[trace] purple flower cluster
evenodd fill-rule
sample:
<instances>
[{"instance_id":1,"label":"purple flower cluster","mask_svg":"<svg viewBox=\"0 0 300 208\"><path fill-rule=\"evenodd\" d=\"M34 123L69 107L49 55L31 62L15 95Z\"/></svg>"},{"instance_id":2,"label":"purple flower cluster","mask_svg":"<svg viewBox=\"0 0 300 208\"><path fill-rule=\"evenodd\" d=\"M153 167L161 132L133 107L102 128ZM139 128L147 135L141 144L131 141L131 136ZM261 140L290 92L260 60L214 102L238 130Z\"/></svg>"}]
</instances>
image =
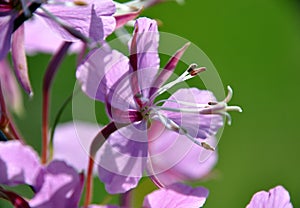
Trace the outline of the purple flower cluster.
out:
<instances>
[{"instance_id":1,"label":"purple flower cluster","mask_svg":"<svg viewBox=\"0 0 300 208\"><path fill-rule=\"evenodd\" d=\"M15 207L48 208L56 207L60 208L75 207L102 208L131 207L132 192L138 185L142 177L148 176L158 189L146 195L142 207L147 208L176 208L181 207L198 208L204 205L209 192L205 187L190 187L183 182L198 180L209 175L218 158L216 149L217 141L216 136L226 117L231 122L230 111L242 111L239 106L229 106L233 91L228 86L228 95L221 101L217 101L212 92L194 87L180 88L166 99L161 97L175 87L205 71L206 67L199 67L193 63L188 63L187 68L181 75L177 76L175 69L191 43L186 43L174 53L166 64L161 67L159 49L159 33L156 21L145 17L137 18L143 9L164 1L162 0L134 0L124 3L120 3L109 0L51 0L47 1L23 0L1 0L0 5L0 192L0 198L7 200ZM53 134L49 135L48 119L51 84L62 60L68 52L75 52L78 56L76 76L84 93L92 99L103 103L109 120L108 124L102 127L96 124L77 121L53 126ZM19 134L10 114L11 110L19 113L22 109L22 101L16 80L30 96L33 92L28 74L26 55L42 52L53 54L43 79L42 130L42 145L41 158L26 142ZM283 187L279 186L269 191L256 193L247 207L292 207L287 191ZM120 205L105 205L93 204L93 177L97 175L109 194L120 194ZM111 34L128 33L124 26L133 26L133 33L128 40L129 57L111 47L105 38ZM28 199L8 188L24 184L31 188L33 196ZM8 56L11 59L16 78L11 73Z\"/></svg>"}]
</instances>

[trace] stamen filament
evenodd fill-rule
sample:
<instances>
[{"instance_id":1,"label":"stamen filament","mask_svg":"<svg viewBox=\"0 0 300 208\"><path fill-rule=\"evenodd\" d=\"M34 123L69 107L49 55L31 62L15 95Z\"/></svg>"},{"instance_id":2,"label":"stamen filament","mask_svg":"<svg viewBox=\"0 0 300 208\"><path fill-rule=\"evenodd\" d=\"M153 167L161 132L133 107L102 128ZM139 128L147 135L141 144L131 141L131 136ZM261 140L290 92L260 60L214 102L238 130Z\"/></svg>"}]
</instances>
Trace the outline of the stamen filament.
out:
<instances>
[{"instance_id":1,"label":"stamen filament","mask_svg":"<svg viewBox=\"0 0 300 208\"><path fill-rule=\"evenodd\" d=\"M200 104L189 102L181 101L177 100L173 100L166 99L158 101L153 105L159 105L157 104L168 102L172 102L184 105L193 107L202 108L208 107L208 105L206 104Z\"/></svg>"},{"instance_id":2,"label":"stamen filament","mask_svg":"<svg viewBox=\"0 0 300 208\"><path fill-rule=\"evenodd\" d=\"M175 80L161 87L153 96L154 97L160 95L168 90L172 87L179 83L183 82L192 78L199 73L205 71L206 69L205 67L195 68L198 66L195 64L191 64L186 71L182 74Z\"/></svg>"},{"instance_id":3,"label":"stamen filament","mask_svg":"<svg viewBox=\"0 0 300 208\"><path fill-rule=\"evenodd\" d=\"M163 124L167 129L175 131L179 133L180 134L184 135L194 143L197 145L202 147L208 150L210 150L214 151L216 149L205 142L201 142L199 141L195 138L190 135L186 129L180 126L170 119L163 115L157 111L155 110L156 111L155 115L159 117L158 118Z\"/></svg>"}]
</instances>

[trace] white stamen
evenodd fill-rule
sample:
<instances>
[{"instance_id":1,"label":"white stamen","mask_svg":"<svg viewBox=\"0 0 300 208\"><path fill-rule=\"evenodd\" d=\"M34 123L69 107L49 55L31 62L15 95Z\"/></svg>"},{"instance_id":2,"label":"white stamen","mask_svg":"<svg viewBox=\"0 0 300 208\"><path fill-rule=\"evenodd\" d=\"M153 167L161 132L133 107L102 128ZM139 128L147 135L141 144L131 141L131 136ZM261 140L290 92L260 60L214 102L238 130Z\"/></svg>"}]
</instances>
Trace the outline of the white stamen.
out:
<instances>
[{"instance_id":1,"label":"white stamen","mask_svg":"<svg viewBox=\"0 0 300 208\"><path fill-rule=\"evenodd\" d=\"M179 83L183 82L192 78L197 74L205 70L205 67L201 67L197 69L196 70L197 65L193 63L193 64L190 65L186 71L182 74L175 80L161 87L153 96L154 97L160 95L168 90L175 85Z\"/></svg>"},{"instance_id":2,"label":"white stamen","mask_svg":"<svg viewBox=\"0 0 300 208\"><path fill-rule=\"evenodd\" d=\"M229 85L227 86L228 92L228 93L226 97L223 101L223 102L227 103L231 100L233 95L233 91L231 87Z\"/></svg>"},{"instance_id":3,"label":"white stamen","mask_svg":"<svg viewBox=\"0 0 300 208\"><path fill-rule=\"evenodd\" d=\"M48 0L47 3L47 4L56 5L62 5L68 7L84 6L86 6L89 4L83 0L76 0L73 2L67 1L69 2L64 2L53 0Z\"/></svg>"},{"instance_id":4,"label":"white stamen","mask_svg":"<svg viewBox=\"0 0 300 208\"><path fill-rule=\"evenodd\" d=\"M182 127L181 127L173 121L160 113L157 110L156 112L152 118L155 119L156 115L158 118L167 129L175 131L179 133L180 134L184 135L194 143L208 150L212 150L213 151L216 149L205 142L201 142L199 141L195 138L190 135L187 130Z\"/></svg>"},{"instance_id":5,"label":"white stamen","mask_svg":"<svg viewBox=\"0 0 300 208\"><path fill-rule=\"evenodd\" d=\"M161 103L170 102L172 102L187 106L195 107L200 108L204 108L209 106L206 104L200 104L189 102L182 101L176 100L162 99L164 100L161 100L157 101L154 105L156 106Z\"/></svg>"}]
</instances>

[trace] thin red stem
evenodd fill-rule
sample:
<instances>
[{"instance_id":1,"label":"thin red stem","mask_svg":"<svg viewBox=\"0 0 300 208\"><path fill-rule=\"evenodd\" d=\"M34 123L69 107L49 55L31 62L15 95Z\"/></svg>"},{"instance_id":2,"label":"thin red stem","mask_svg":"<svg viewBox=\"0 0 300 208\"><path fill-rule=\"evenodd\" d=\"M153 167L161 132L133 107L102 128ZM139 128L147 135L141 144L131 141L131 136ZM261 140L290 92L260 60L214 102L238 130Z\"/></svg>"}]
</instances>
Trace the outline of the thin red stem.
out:
<instances>
[{"instance_id":1,"label":"thin red stem","mask_svg":"<svg viewBox=\"0 0 300 208\"><path fill-rule=\"evenodd\" d=\"M84 204L84 208L87 208L90 203L91 203L92 197L92 193L93 183L92 185L93 179L93 174L94 160L96 153L104 143L107 138L114 132L120 128L121 128L128 125L129 124L121 123L123 124L117 123L112 122L107 125L101 129L101 131L97 134L92 143L90 149L90 155L89 159L87 176L86 187L86 194Z\"/></svg>"},{"instance_id":2,"label":"thin red stem","mask_svg":"<svg viewBox=\"0 0 300 208\"><path fill-rule=\"evenodd\" d=\"M131 208L132 206L132 191L130 190L120 195L120 206L123 208Z\"/></svg>"},{"instance_id":3,"label":"thin red stem","mask_svg":"<svg viewBox=\"0 0 300 208\"><path fill-rule=\"evenodd\" d=\"M48 142L48 118L49 100L49 93L48 91L43 93L43 102L42 107L43 105L42 112L42 151L41 160L42 164L45 164L47 162L47 158Z\"/></svg>"},{"instance_id":4,"label":"thin red stem","mask_svg":"<svg viewBox=\"0 0 300 208\"><path fill-rule=\"evenodd\" d=\"M10 115L9 118L8 128L9 130L12 135L13 138L20 141L21 143L26 144L26 143L22 138L20 134L15 126L15 124L14 124L12 119Z\"/></svg>"},{"instance_id":5,"label":"thin red stem","mask_svg":"<svg viewBox=\"0 0 300 208\"><path fill-rule=\"evenodd\" d=\"M14 124L12 120L12 118L6 108L6 106L4 98L2 91L1 82L0 85L0 111L1 109L0 127L4 132L10 138L18 140L24 144L25 144L24 140L22 139L20 135L16 129Z\"/></svg>"},{"instance_id":6,"label":"thin red stem","mask_svg":"<svg viewBox=\"0 0 300 208\"><path fill-rule=\"evenodd\" d=\"M93 182L93 176L94 158L91 156L90 156L88 164L87 180L86 185L86 193L84 203L84 208L87 208L90 203L92 199Z\"/></svg>"},{"instance_id":7,"label":"thin red stem","mask_svg":"<svg viewBox=\"0 0 300 208\"><path fill-rule=\"evenodd\" d=\"M8 122L7 113L6 106L3 94L2 92L1 81L0 82L0 117L1 115L0 120L0 127L1 129L6 127L9 121Z\"/></svg>"},{"instance_id":8,"label":"thin red stem","mask_svg":"<svg viewBox=\"0 0 300 208\"><path fill-rule=\"evenodd\" d=\"M48 139L49 107L50 91L52 83L52 82L59 67L69 48L72 43L70 42L64 42L63 44L56 54L54 55L49 64L43 79L43 93L42 114L42 146L41 161L43 165L47 162L48 148Z\"/></svg>"}]
</instances>

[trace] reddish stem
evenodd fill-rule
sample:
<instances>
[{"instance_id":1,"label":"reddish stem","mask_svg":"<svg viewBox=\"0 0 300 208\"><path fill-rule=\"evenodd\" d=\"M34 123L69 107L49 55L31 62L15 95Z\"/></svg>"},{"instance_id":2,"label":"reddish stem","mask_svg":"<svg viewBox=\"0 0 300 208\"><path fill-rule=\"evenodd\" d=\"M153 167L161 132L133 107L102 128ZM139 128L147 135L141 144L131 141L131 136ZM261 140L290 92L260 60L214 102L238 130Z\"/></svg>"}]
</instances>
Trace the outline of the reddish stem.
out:
<instances>
[{"instance_id":1,"label":"reddish stem","mask_svg":"<svg viewBox=\"0 0 300 208\"><path fill-rule=\"evenodd\" d=\"M0 130L1 128L8 137L11 138L18 140L24 144L25 144L24 140L21 137L19 133L18 133L12 120L12 118L6 108L6 106L4 98L2 91L1 82L0 85L0 108L1 112L0 125Z\"/></svg>"},{"instance_id":2,"label":"reddish stem","mask_svg":"<svg viewBox=\"0 0 300 208\"><path fill-rule=\"evenodd\" d=\"M45 73L43 81L43 93L42 114L42 148L41 161L43 165L47 162L48 142L48 136L49 108L49 104L50 90L52 83L52 82L59 67L69 48L72 43L70 42L64 42L58 51L52 58Z\"/></svg>"},{"instance_id":3,"label":"reddish stem","mask_svg":"<svg viewBox=\"0 0 300 208\"><path fill-rule=\"evenodd\" d=\"M90 147L90 155L89 159L87 176L86 187L86 194L84 204L84 208L87 208L90 203L91 203L92 197L92 191L93 183L92 185L93 179L93 174L94 160L96 153L104 143L107 138L114 132L120 128L121 128L128 125L129 124L121 123L123 124L119 123L110 122L109 124L102 128L100 132L97 134L92 143Z\"/></svg>"},{"instance_id":4,"label":"reddish stem","mask_svg":"<svg viewBox=\"0 0 300 208\"><path fill-rule=\"evenodd\" d=\"M48 142L48 118L49 100L49 92L47 91L43 93L43 97L42 112L42 151L41 160L42 164L45 164L47 162L47 158Z\"/></svg>"},{"instance_id":5,"label":"reddish stem","mask_svg":"<svg viewBox=\"0 0 300 208\"><path fill-rule=\"evenodd\" d=\"M8 120L7 115L6 106L3 94L2 92L1 81L0 82L0 117L1 115L0 120L0 127L1 129L6 127L9 121Z\"/></svg>"},{"instance_id":6,"label":"reddish stem","mask_svg":"<svg viewBox=\"0 0 300 208\"><path fill-rule=\"evenodd\" d=\"M92 199L92 195L93 185L92 180L93 182L93 172L94 162L94 158L91 156L90 156L88 164L87 180L86 185L86 192L84 204L84 207L87 208L90 203Z\"/></svg>"},{"instance_id":7,"label":"reddish stem","mask_svg":"<svg viewBox=\"0 0 300 208\"><path fill-rule=\"evenodd\" d=\"M132 206L132 191L130 190L120 195L120 206L123 208L131 208Z\"/></svg>"}]
</instances>

